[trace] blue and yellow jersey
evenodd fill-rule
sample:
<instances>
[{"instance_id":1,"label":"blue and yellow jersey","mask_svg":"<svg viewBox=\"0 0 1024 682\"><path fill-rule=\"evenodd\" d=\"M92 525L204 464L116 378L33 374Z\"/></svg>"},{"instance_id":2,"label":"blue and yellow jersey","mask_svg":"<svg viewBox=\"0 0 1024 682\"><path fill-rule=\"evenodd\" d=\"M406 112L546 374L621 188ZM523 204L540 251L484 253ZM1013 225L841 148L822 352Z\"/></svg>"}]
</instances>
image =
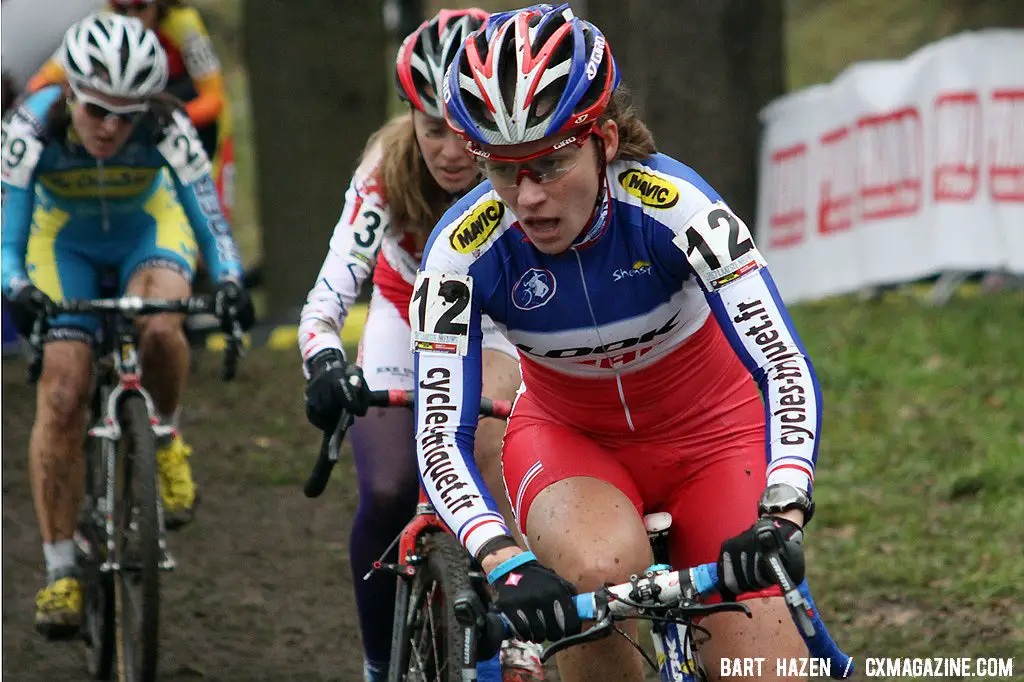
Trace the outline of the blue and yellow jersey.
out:
<instances>
[{"instance_id":1,"label":"blue and yellow jersey","mask_svg":"<svg viewBox=\"0 0 1024 682\"><path fill-rule=\"evenodd\" d=\"M167 123L158 123L155 116L144 117L123 147L109 159L97 160L81 145L71 125L64 134L55 135L46 124L49 111L62 95L61 87L51 86L31 95L3 128L2 186L3 190L2 287L6 294L28 281L25 263L30 234L39 228L33 222L37 208L87 220L67 220L61 230L122 230L124 243L136 240L131 221L118 219L148 210L147 206L159 199L162 188L170 185L186 217L214 280L241 279L242 267L237 247L220 207L208 159L193 125L183 112L175 112ZM106 235L120 241L120 235Z\"/></svg>"}]
</instances>

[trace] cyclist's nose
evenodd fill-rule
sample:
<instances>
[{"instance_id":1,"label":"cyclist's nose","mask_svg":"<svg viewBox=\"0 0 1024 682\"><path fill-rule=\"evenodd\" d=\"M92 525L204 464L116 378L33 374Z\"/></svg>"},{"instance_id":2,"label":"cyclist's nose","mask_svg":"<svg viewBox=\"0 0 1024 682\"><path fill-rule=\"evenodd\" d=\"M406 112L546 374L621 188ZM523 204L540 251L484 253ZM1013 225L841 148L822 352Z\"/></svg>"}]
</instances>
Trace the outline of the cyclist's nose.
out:
<instances>
[{"instance_id":1,"label":"cyclist's nose","mask_svg":"<svg viewBox=\"0 0 1024 682\"><path fill-rule=\"evenodd\" d=\"M543 203L547 196L546 192L541 184L534 179L529 174L525 173L520 176L518 184L517 203L523 207L536 207Z\"/></svg>"},{"instance_id":2,"label":"cyclist's nose","mask_svg":"<svg viewBox=\"0 0 1024 682\"><path fill-rule=\"evenodd\" d=\"M445 138L441 150L442 157L447 161L460 161L469 156L469 154L466 149L466 142L453 133L449 133Z\"/></svg>"}]
</instances>

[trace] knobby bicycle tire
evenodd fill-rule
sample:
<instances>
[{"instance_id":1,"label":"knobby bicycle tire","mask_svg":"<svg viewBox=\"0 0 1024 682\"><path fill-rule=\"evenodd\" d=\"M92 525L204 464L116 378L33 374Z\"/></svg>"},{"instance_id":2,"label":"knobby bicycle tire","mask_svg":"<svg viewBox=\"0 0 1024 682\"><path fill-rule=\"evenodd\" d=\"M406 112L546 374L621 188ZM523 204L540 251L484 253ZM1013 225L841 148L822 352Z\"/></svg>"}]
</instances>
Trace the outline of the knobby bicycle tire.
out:
<instances>
[{"instance_id":1,"label":"knobby bicycle tire","mask_svg":"<svg viewBox=\"0 0 1024 682\"><path fill-rule=\"evenodd\" d=\"M469 574L469 557L465 551L449 533L437 532L426 537L422 543L421 553L425 560L419 567L406 591L399 584L393 640L391 665L388 678L389 682L463 682L460 666L465 641L464 632L455 617L453 596L472 590ZM402 600L403 592L408 595L406 600Z\"/></svg>"},{"instance_id":2,"label":"knobby bicycle tire","mask_svg":"<svg viewBox=\"0 0 1024 682\"><path fill-rule=\"evenodd\" d=\"M83 630L87 670L93 680L109 680L113 671L115 636L114 582L111 572L101 572L100 568L107 551L102 515L97 508L97 501L106 494L106 482L102 439L86 435L84 451L86 466L86 502L79 524L79 531L85 543L85 551L78 556L77 560L82 572L84 592ZM95 397L92 415L101 414Z\"/></svg>"},{"instance_id":3,"label":"knobby bicycle tire","mask_svg":"<svg viewBox=\"0 0 1024 682\"><path fill-rule=\"evenodd\" d=\"M117 615L117 657L120 682L155 682L157 675L159 627L160 533L155 439L144 399L138 395L128 395L120 402L119 415L122 432L123 453L119 460L122 477L119 482L121 493L116 512L118 516L118 559L122 564L115 581L115 600Z\"/></svg>"}]
</instances>

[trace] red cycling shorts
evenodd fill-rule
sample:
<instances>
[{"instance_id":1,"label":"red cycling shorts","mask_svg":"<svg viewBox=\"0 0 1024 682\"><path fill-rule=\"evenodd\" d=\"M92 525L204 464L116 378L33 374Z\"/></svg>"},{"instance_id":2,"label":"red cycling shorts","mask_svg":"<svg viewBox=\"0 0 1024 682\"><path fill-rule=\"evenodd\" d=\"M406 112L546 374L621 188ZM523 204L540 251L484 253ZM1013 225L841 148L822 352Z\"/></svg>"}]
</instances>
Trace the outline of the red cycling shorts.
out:
<instances>
[{"instance_id":1,"label":"red cycling shorts","mask_svg":"<svg viewBox=\"0 0 1024 682\"><path fill-rule=\"evenodd\" d=\"M600 395L606 379L557 376L558 386L545 380L540 391L531 391L530 379L555 379L542 375L548 371L523 358L524 390L518 397L504 438L502 463L506 490L520 528L527 533L530 505L540 492L557 481L576 476L594 477L613 485L631 500L638 513L669 512L673 519L670 535L670 561L677 569L717 561L722 542L748 529L757 520L757 504L766 482L764 406L749 373L736 358L714 319L710 318L702 329L654 366L656 373L624 383L627 404L632 391L660 392L662 401L677 402L672 418L659 417L655 427L642 413L632 410L633 431L616 426L622 422L588 404L586 396ZM780 595L777 589L748 594L743 597ZM566 400L559 400L555 392L565 392Z\"/></svg>"}]
</instances>

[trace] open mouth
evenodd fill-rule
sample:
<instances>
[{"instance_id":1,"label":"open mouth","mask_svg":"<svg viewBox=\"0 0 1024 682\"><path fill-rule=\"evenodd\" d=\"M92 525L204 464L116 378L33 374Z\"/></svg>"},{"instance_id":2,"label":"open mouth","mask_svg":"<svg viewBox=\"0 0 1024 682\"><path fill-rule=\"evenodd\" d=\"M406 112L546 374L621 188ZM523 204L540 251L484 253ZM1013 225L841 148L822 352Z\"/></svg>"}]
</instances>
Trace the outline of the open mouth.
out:
<instances>
[{"instance_id":1,"label":"open mouth","mask_svg":"<svg viewBox=\"0 0 1024 682\"><path fill-rule=\"evenodd\" d=\"M522 224L529 234L531 238L537 237L542 239L555 237L558 233L559 219L555 218L529 218L521 220Z\"/></svg>"}]
</instances>

